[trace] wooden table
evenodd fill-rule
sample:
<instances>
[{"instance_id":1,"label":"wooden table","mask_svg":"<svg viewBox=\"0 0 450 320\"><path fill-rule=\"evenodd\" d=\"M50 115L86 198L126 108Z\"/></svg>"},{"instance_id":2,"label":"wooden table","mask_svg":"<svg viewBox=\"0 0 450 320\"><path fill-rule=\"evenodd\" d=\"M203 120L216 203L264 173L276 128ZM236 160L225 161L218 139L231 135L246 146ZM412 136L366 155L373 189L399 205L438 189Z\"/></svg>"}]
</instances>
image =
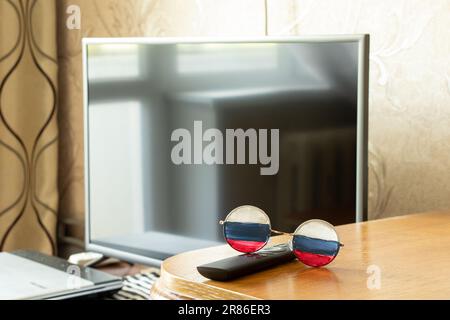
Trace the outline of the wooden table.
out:
<instances>
[{"instance_id":1,"label":"wooden table","mask_svg":"<svg viewBox=\"0 0 450 320\"><path fill-rule=\"evenodd\" d=\"M170 258L163 262L161 269L161 277L153 289L151 297L163 299L450 299L450 212L419 214L341 226L337 228L341 241L345 246L333 263L326 268L319 269L309 268L296 261L229 282L218 282L205 279L197 271L195 266L238 254L226 245L184 253ZM286 241L285 236L274 237L273 244Z\"/></svg>"}]
</instances>

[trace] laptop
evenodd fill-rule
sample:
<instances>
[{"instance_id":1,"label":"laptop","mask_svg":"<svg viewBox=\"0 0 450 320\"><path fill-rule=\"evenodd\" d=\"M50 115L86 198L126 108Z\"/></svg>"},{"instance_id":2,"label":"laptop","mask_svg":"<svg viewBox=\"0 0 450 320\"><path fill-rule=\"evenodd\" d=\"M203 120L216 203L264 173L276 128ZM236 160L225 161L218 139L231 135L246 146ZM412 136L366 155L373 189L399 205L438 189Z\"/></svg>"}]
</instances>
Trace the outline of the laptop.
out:
<instances>
[{"instance_id":1,"label":"laptop","mask_svg":"<svg viewBox=\"0 0 450 320\"><path fill-rule=\"evenodd\" d=\"M65 260L60 258L48 256L40 253L29 251L19 251L12 253L0 252L0 300L34 300L38 299L57 300L76 298L98 297L117 291L122 287L122 279L118 277L90 268L80 267L69 263Z\"/></svg>"}]
</instances>

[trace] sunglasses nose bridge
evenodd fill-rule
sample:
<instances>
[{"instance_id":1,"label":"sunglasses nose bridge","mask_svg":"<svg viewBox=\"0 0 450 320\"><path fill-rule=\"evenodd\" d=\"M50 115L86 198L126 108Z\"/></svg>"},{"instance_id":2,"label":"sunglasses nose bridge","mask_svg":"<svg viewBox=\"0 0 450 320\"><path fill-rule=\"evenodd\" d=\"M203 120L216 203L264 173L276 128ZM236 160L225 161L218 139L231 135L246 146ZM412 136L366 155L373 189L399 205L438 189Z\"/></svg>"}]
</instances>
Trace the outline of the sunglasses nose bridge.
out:
<instances>
[{"instance_id":1,"label":"sunglasses nose bridge","mask_svg":"<svg viewBox=\"0 0 450 320\"><path fill-rule=\"evenodd\" d=\"M273 233L279 235L287 235L291 236L295 235L293 233L289 233L285 232L272 229L270 230L272 234Z\"/></svg>"}]
</instances>

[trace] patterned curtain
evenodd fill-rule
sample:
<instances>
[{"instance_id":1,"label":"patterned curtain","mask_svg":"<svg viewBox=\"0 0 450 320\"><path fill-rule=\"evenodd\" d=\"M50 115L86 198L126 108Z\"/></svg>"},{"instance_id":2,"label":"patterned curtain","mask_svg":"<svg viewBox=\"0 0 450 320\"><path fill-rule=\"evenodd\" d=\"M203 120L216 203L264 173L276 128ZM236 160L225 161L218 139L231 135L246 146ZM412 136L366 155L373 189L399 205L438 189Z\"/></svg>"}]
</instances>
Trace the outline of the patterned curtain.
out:
<instances>
[{"instance_id":1,"label":"patterned curtain","mask_svg":"<svg viewBox=\"0 0 450 320\"><path fill-rule=\"evenodd\" d=\"M57 81L58 77L56 29L56 0L0 0L0 251L11 251L19 249L31 249L50 254L56 254L56 232L58 199L57 184L58 137L57 114Z\"/></svg>"}]
</instances>

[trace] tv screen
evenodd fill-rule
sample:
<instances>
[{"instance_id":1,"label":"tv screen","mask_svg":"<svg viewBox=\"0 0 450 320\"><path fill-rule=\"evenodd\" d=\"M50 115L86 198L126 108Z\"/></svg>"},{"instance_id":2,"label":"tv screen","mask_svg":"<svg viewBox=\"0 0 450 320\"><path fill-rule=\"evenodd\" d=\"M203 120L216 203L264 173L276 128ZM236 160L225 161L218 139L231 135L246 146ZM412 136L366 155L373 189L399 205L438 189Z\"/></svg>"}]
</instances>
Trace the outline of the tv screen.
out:
<instances>
[{"instance_id":1,"label":"tv screen","mask_svg":"<svg viewBox=\"0 0 450 320\"><path fill-rule=\"evenodd\" d=\"M111 255L146 263L157 262L180 252L224 243L220 221L234 208L243 205L257 206L266 212L274 229L292 232L304 221L315 218L326 220L337 225L363 220L366 213L366 96L366 37L267 39L244 41L218 41L167 39L84 39L86 150L86 172L87 248Z\"/></svg>"}]
</instances>

